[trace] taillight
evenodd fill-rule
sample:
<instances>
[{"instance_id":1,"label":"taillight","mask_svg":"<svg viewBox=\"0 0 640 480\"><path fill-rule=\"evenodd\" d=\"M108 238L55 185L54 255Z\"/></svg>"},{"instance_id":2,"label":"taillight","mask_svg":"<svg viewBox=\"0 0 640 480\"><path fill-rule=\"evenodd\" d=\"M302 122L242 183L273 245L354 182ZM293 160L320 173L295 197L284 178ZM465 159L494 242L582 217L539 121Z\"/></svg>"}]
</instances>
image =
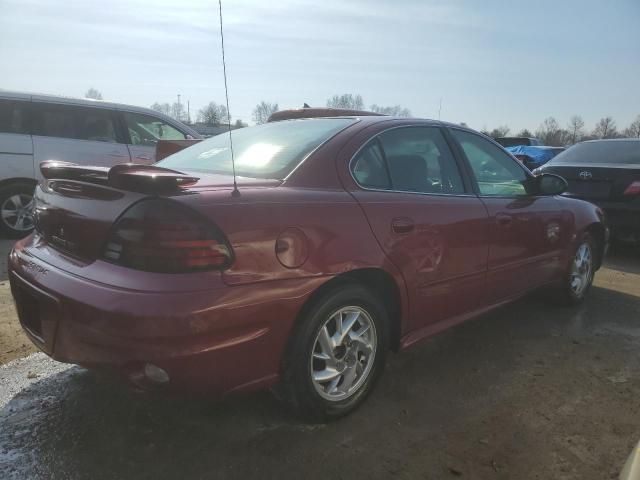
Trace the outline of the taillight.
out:
<instances>
[{"instance_id":1,"label":"taillight","mask_svg":"<svg viewBox=\"0 0 640 480\"><path fill-rule=\"evenodd\" d=\"M626 189L624 192L624 195L633 196L640 195L640 181L633 181Z\"/></svg>"},{"instance_id":2,"label":"taillight","mask_svg":"<svg viewBox=\"0 0 640 480\"><path fill-rule=\"evenodd\" d=\"M198 271L223 269L229 266L232 260L232 251L221 231L207 219L186 207L171 201L157 199L141 201L130 208L117 220L112 229L104 249L103 259L109 262L134 269L163 273L181 273Z\"/></svg>"}]
</instances>

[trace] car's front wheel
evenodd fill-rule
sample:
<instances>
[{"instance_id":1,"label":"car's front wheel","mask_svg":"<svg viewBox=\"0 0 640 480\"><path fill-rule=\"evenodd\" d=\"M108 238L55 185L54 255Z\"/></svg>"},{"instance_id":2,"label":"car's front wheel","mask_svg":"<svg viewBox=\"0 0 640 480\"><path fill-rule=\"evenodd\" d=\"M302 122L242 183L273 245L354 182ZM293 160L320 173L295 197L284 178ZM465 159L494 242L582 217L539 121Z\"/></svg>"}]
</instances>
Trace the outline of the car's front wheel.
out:
<instances>
[{"instance_id":1,"label":"car's front wheel","mask_svg":"<svg viewBox=\"0 0 640 480\"><path fill-rule=\"evenodd\" d=\"M14 183L0 188L0 228L8 238L21 238L33 231L34 225L32 207L32 203L34 192L34 186L26 183Z\"/></svg>"},{"instance_id":2,"label":"car's front wheel","mask_svg":"<svg viewBox=\"0 0 640 480\"><path fill-rule=\"evenodd\" d=\"M298 414L311 421L327 421L350 413L366 398L382 371L388 347L388 316L384 305L364 287L345 283L318 299L306 312L297 327L287 356L283 383L279 390L280 396L297 410Z\"/></svg>"},{"instance_id":3,"label":"car's front wheel","mask_svg":"<svg viewBox=\"0 0 640 480\"><path fill-rule=\"evenodd\" d=\"M586 232L577 244L569 263L568 273L565 278L564 283L560 291L561 299L562 303L573 305L582 302L590 289L594 279L596 267L596 257L597 253L596 244L593 238Z\"/></svg>"}]
</instances>

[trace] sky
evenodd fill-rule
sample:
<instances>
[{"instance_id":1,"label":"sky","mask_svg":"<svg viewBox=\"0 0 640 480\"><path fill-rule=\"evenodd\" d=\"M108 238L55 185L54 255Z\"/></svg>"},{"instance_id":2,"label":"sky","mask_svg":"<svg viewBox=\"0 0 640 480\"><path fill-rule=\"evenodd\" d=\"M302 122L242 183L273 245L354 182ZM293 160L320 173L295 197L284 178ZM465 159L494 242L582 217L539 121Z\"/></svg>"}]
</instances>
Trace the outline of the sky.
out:
<instances>
[{"instance_id":1,"label":"sky","mask_svg":"<svg viewBox=\"0 0 640 480\"><path fill-rule=\"evenodd\" d=\"M410 109L414 116L466 123L477 130L508 124L514 133L524 127L534 131L547 116L554 116L563 126L574 113L583 117L589 130L602 116L612 116L622 130L640 113L640 0L482 0L322 0L222 0L231 118L251 122L251 112L259 101L277 102L281 109L324 105L333 94L361 94L366 105L401 105ZM208 101L225 102L217 0L64 0L0 0L0 89L59 94L81 98L89 87L97 88L107 100L149 107L154 102L190 101L192 117Z\"/></svg>"}]
</instances>

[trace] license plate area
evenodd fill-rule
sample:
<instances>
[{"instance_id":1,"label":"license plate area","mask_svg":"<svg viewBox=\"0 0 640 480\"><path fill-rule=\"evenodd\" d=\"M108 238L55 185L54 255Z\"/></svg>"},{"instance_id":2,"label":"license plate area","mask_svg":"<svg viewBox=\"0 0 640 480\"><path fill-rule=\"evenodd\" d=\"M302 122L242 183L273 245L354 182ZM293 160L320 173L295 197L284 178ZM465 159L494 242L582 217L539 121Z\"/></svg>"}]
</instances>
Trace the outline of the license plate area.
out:
<instances>
[{"instance_id":1,"label":"license plate area","mask_svg":"<svg viewBox=\"0 0 640 480\"><path fill-rule=\"evenodd\" d=\"M54 345L60 309L60 304L57 299L26 281L12 272L10 279L12 292L15 302L19 320L24 329L35 344L46 353L52 354Z\"/></svg>"},{"instance_id":2,"label":"license plate area","mask_svg":"<svg viewBox=\"0 0 640 480\"><path fill-rule=\"evenodd\" d=\"M595 199L606 199L610 196L611 188L611 183L603 181L568 181L569 184L567 192L568 195L584 198Z\"/></svg>"}]
</instances>

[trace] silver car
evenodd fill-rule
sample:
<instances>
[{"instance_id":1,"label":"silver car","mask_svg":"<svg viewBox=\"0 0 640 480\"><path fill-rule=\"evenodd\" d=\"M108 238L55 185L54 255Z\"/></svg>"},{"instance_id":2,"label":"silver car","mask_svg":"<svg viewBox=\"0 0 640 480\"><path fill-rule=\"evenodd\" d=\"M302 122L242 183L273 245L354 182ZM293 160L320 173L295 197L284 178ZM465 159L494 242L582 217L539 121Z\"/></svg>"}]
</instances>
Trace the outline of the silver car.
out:
<instances>
[{"instance_id":1,"label":"silver car","mask_svg":"<svg viewBox=\"0 0 640 480\"><path fill-rule=\"evenodd\" d=\"M81 164L110 166L121 163L131 162L148 164L155 162L155 149L158 139L178 139L201 138L199 134L185 125L167 116L149 109L100 101L13 92L0 91L0 228L8 237L19 238L32 231L31 200L35 186L40 178L39 163L45 160L55 159Z\"/></svg>"}]
</instances>

